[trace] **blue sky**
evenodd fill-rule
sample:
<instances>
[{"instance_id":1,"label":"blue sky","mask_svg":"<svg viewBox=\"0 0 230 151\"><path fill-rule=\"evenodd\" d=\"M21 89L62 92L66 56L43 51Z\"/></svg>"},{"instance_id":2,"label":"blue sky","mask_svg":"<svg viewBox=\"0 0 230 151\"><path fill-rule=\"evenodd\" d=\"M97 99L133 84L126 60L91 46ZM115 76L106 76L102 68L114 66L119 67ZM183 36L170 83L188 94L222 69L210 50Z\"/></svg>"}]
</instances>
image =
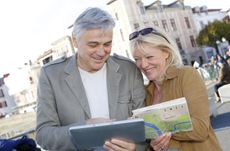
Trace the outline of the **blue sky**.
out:
<instances>
[{"instance_id":1,"label":"blue sky","mask_svg":"<svg viewBox=\"0 0 230 151\"><path fill-rule=\"evenodd\" d=\"M81 12L88 7L96 6L105 8L105 4L108 0L41 0L2 0L0 3L0 16L1 20L0 29L0 77L1 77L3 73L9 72L14 68L23 66L23 64L29 60L33 60L38 57L38 55L47 50L51 47L51 43L68 33L67 27L74 22L74 21L79 14ZM185 0L185 5L196 6L201 6L206 5L210 8L222 8L226 11L230 6L230 1L224 0L217 0L219 1L211 0ZM162 0L162 4L168 4L174 1L170 0ZM142 0L146 5L154 1L152 0Z\"/></svg>"}]
</instances>

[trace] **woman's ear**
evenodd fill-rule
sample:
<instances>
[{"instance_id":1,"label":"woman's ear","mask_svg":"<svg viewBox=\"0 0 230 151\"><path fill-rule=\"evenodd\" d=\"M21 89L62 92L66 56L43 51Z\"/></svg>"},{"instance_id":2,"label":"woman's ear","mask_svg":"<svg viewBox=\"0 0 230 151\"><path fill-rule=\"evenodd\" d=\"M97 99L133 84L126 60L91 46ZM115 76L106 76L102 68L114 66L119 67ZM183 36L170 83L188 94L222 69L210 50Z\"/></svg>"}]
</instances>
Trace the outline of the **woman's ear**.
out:
<instances>
[{"instance_id":1,"label":"woman's ear","mask_svg":"<svg viewBox=\"0 0 230 151\"><path fill-rule=\"evenodd\" d=\"M170 58L170 56L169 52L165 51L163 51L164 58L166 59L166 60Z\"/></svg>"},{"instance_id":2,"label":"woman's ear","mask_svg":"<svg viewBox=\"0 0 230 151\"><path fill-rule=\"evenodd\" d=\"M164 55L167 65L168 64L171 62L172 58L171 54L169 52L165 52Z\"/></svg>"}]
</instances>

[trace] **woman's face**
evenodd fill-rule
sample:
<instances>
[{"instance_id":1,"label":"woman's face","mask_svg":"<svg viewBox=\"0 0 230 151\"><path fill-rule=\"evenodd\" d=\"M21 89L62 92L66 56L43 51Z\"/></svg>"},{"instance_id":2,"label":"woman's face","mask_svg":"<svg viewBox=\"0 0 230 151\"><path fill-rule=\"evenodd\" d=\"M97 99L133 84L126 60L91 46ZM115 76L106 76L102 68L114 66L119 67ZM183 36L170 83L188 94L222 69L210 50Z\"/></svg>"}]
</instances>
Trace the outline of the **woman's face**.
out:
<instances>
[{"instance_id":1,"label":"woman's face","mask_svg":"<svg viewBox=\"0 0 230 151\"><path fill-rule=\"evenodd\" d=\"M133 52L133 56L139 69L144 73L149 80L157 81L161 81L161 79L164 74L166 70L166 60L169 56L169 53L161 50L161 49L154 47L151 46L147 44L142 44L142 49L138 48L135 48Z\"/></svg>"}]
</instances>

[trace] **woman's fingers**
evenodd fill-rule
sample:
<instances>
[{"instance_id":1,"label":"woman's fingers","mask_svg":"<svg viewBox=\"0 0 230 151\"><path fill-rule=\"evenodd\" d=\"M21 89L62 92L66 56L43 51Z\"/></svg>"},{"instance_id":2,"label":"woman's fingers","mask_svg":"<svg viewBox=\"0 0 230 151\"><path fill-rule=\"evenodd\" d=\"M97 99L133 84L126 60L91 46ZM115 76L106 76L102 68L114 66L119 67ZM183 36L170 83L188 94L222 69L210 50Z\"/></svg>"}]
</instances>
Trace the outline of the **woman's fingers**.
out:
<instances>
[{"instance_id":1,"label":"woman's fingers","mask_svg":"<svg viewBox=\"0 0 230 151\"><path fill-rule=\"evenodd\" d=\"M170 140L171 138L171 133L170 133L166 135L165 139L163 139L161 143L161 147L160 147L162 151L164 151L168 149Z\"/></svg>"},{"instance_id":2,"label":"woman's fingers","mask_svg":"<svg viewBox=\"0 0 230 151\"><path fill-rule=\"evenodd\" d=\"M171 135L173 134L170 133L166 133L168 134L165 134L161 136L156 139L151 141L151 146L152 146L154 150L159 151L166 151L168 149L170 140L171 139Z\"/></svg>"}]
</instances>

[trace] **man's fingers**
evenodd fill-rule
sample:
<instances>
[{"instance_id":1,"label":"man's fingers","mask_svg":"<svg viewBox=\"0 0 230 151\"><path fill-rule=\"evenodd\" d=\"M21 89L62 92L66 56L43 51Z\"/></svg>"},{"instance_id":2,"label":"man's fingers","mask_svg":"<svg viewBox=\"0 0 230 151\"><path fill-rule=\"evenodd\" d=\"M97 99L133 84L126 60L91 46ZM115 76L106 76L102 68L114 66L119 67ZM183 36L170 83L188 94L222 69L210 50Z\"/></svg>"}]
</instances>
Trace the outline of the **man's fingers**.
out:
<instances>
[{"instance_id":1,"label":"man's fingers","mask_svg":"<svg viewBox=\"0 0 230 151\"><path fill-rule=\"evenodd\" d=\"M108 141L106 141L103 147L109 151L126 151L126 150Z\"/></svg>"},{"instance_id":2,"label":"man's fingers","mask_svg":"<svg viewBox=\"0 0 230 151\"><path fill-rule=\"evenodd\" d=\"M117 139L113 139L110 141L106 141L104 145L104 148L110 151L110 150L119 151L134 151L136 150L136 146L135 143L130 142Z\"/></svg>"},{"instance_id":3,"label":"man's fingers","mask_svg":"<svg viewBox=\"0 0 230 151\"><path fill-rule=\"evenodd\" d=\"M125 148L130 151L135 150L136 146L135 143L130 142L118 139L112 139L111 141L112 143L117 145L123 148Z\"/></svg>"}]
</instances>

